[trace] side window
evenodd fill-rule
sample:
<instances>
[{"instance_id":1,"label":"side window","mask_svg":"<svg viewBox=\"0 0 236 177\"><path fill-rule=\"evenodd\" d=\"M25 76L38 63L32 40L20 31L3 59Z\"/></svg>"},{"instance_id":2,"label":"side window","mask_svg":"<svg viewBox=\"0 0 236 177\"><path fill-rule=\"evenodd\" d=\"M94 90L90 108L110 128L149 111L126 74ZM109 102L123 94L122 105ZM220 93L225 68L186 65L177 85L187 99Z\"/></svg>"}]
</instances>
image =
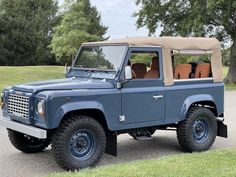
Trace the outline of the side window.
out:
<instances>
[{"instance_id":1,"label":"side window","mask_svg":"<svg viewBox=\"0 0 236 177\"><path fill-rule=\"evenodd\" d=\"M172 56L172 62L174 79L176 80L187 79L191 79L208 78L212 77L211 66L210 59L210 55L190 55L176 54Z\"/></svg>"},{"instance_id":2,"label":"side window","mask_svg":"<svg viewBox=\"0 0 236 177\"><path fill-rule=\"evenodd\" d=\"M157 79L160 77L159 60L159 56L157 52L133 52L132 51L131 56L128 61L128 65L130 65L132 70L132 78L135 79Z\"/></svg>"}]
</instances>

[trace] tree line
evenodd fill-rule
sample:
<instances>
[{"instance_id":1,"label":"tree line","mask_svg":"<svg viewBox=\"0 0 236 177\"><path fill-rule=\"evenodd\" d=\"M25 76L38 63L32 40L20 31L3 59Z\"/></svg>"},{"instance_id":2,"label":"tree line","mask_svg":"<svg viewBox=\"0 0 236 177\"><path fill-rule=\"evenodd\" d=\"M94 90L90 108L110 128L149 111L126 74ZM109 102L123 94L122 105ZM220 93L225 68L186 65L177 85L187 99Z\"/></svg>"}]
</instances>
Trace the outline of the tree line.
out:
<instances>
[{"instance_id":1,"label":"tree line","mask_svg":"<svg viewBox=\"0 0 236 177\"><path fill-rule=\"evenodd\" d=\"M57 0L0 0L0 65L38 65L71 63L78 49L82 42L97 41L107 39L105 35L107 31L107 27L101 24L101 17L96 8L92 6L89 0L65 0L63 8L58 8ZM229 71L225 81L227 83L236 83L236 0L147 0L135 0L139 9L134 15L137 19L136 24L138 28L145 26L149 29L149 35L155 35L156 29L161 30L161 36L182 36L189 37L193 36L210 37L215 37L222 43L224 64L229 66Z\"/></svg>"},{"instance_id":2,"label":"tree line","mask_svg":"<svg viewBox=\"0 0 236 177\"><path fill-rule=\"evenodd\" d=\"M36 65L65 64L66 62L71 63L71 58L74 57L79 47L83 42L104 40L107 28L101 24L101 17L96 8L91 5L89 0L65 0L62 9L59 9L57 1L53 0L0 0L0 65Z\"/></svg>"}]
</instances>

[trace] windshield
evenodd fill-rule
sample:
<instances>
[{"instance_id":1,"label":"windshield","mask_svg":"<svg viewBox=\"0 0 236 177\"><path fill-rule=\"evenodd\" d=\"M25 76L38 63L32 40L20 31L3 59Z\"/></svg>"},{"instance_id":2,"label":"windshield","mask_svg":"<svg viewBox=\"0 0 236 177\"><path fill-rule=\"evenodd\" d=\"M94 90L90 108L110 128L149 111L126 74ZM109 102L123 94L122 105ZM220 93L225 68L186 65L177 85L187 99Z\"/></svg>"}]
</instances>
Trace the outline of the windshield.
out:
<instances>
[{"instance_id":1,"label":"windshield","mask_svg":"<svg viewBox=\"0 0 236 177\"><path fill-rule=\"evenodd\" d=\"M121 46L115 45L117 46L83 46L80 51L80 52L77 57L73 67L70 73L70 75L81 77L103 78L108 79L114 79L119 69L126 50L126 46Z\"/></svg>"}]
</instances>

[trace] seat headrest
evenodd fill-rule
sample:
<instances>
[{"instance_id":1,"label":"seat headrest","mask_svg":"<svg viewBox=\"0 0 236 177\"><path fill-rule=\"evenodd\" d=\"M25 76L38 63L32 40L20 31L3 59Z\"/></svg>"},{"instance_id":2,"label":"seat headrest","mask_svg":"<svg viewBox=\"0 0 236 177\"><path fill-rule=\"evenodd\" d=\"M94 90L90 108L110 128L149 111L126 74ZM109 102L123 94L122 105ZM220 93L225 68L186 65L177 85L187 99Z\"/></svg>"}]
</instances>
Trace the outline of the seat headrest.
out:
<instances>
[{"instance_id":1,"label":"seat headrest","mask_svg":"<svg viewBox=\"0 0 236 177\"><path fill-rule=\"evenodd\" d=\"M150 65L151 70L159 70L159 64L158 57L153 57L152 60L151 67Z\"/></svg>"},{"instance_id":2,"label":"seat headrest","mask_svg":"<svg viewBox=\"0 0 236 177\"><path fill-rule=\"evenodd\" d=\"M143 78L147 71L146 65L143 63L133 63L131 67L134 72L135 72L136 76L136 78Z\"/></svg>"},{"instance_id":3,"label":"seat headrest","mask_svg":"<svg viewBox=\"0 0 236 177\"><path fill-rule=\"evenodd\" d=\"M211 69L211 64L209 63L201 63L197 65L195 72L195 78L204 78L209 77Z\"/></svg>"},{"instance_id":4,"label":"seat headrest","mask_svg":"<svg viewBox=\"0 0 236 177\"><path fill-rule=\"evenodd\" d=\"M143 63L133 63L132 65L132 69L142 69L146 68L146 65Z\"/></svg>"},{"instance_id":5,"label":"seat headrest","mask_svg":"<svg viewBox=\"0 0 236 177\"><path fill-rule=\"evenodd\" d=\"M189 78L189 74L190 74L192 69L192 65L190 64L177 64L174 69L174 78L177 79L187 79Z\"/></svg>"}]
</instances>

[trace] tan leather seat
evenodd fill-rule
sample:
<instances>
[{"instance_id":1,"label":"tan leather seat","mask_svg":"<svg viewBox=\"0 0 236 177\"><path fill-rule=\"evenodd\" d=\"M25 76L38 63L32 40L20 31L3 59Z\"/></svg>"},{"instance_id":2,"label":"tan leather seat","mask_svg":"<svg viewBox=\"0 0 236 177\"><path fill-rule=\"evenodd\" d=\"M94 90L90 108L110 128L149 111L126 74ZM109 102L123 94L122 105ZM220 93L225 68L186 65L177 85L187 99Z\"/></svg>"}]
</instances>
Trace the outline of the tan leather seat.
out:
<instances>
[{"instance_id":1,"label":"tan leather seat","mask_svg":"<svg viewBox=\"0 0 236 177\"><path fill-rule=\"evenodd\" d=\"M143 78L145 75L147 71L146 65L143 63L133 63L131 67L135 74L136 78Z\"/></svg>"},{"instance_id":2,"label":"tan leather seat","mask_svg":"<svg viewBox=\"0 0 236 177\"><path fill-rule=\"evenodd\" d=\"M146 74L144 77L145 78L159 78L159 65L158 58L157 57L153 57L152 59L152 63L151 64L150 69Z\"/></svg>"},{"instance_id":3,"label":"tan leather seat","mask_svg":"<svg viewBox=\"0 0 236 177\"><path fill-rule=\"evenodd\" d=\"M205 78L209 77L211 69L211 67L210 63L201 63L197 65L195 72L195 78Z\"/></svg>"},{"instance_id":4,"label":"tan leather seat","mask_svg":"<svg viewBox=\"0 0 236 177\"><path fill-rule=\"evenodd\" d=\"M191 64L177 64L174 69L174 79L188 79L191 72L192 68Z\"/></svg>"}]
</instances>

